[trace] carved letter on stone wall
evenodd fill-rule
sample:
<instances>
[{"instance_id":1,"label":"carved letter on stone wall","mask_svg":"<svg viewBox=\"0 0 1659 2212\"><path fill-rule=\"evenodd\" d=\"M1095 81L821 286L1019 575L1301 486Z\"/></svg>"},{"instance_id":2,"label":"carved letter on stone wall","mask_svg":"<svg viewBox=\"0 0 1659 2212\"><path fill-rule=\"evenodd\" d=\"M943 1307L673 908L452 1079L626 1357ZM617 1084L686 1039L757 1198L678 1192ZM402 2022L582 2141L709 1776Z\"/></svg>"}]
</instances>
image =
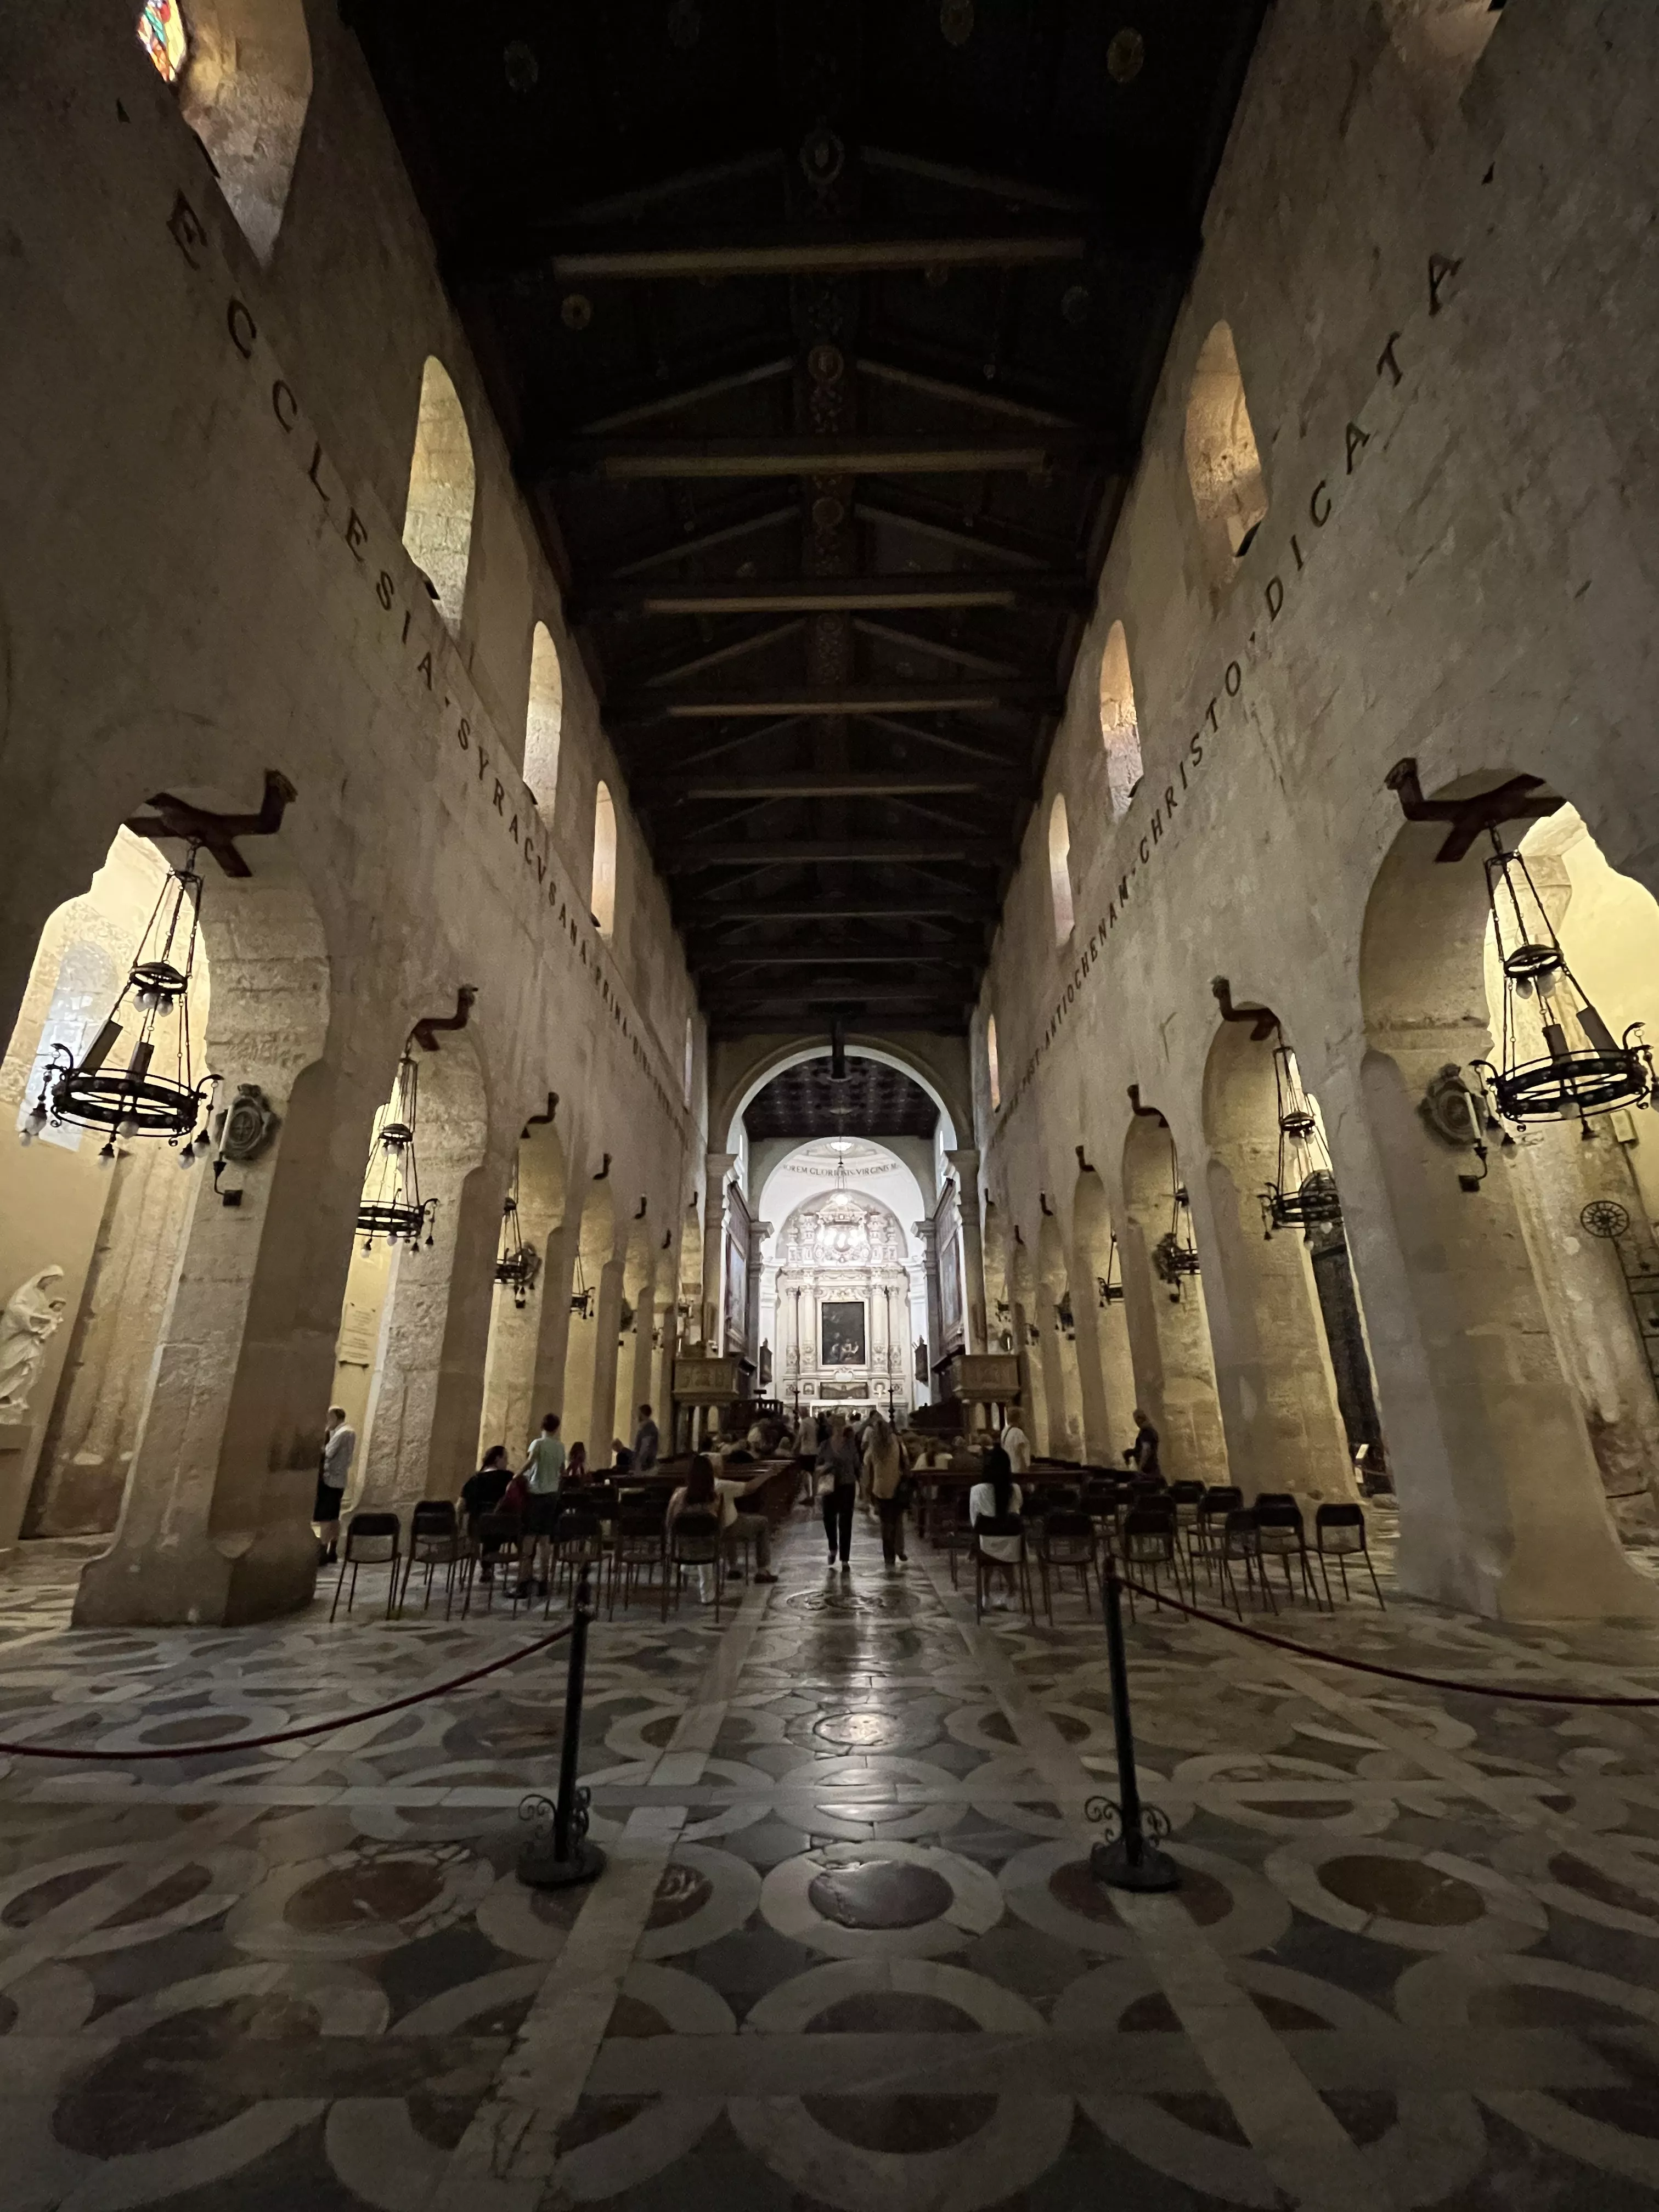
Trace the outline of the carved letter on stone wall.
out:
<instances>
[{"instance_id":1,"label":"carved letter on stone wall","mask_svg":"<svg viewBox=\"0 0 1659 2212\"><path fill-rule=\"evenodd\" d=\"M19 1416L27 1411L28 1399L44 1359L46 1343L64 1320L68 1301L51 1293L64 1275L62 1268L52 1265L28 1279L16 1289L0 1316L0 1415Z\"/></svg>"}]
</instances>

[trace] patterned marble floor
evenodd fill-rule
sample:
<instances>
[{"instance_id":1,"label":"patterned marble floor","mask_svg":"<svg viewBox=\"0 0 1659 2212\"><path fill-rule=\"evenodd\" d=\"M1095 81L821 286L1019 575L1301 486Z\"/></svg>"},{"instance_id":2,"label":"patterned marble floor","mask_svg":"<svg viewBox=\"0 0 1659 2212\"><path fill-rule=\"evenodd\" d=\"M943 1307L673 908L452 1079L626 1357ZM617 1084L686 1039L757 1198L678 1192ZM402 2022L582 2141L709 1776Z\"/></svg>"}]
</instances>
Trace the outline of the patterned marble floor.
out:
<instances>
[{"instance_id":1,"label":"patterned marble floor","mask_svg":"<svg viewBox=\"0 0 1659 2212\"><path fill-rule=\"evenodd\" d=\"M611 1868L594 1888L551 1898L514 1878L520 1796L554 1779L562 1674L557 1654L497 1674L478 1690L274 1753L239 1751L237 1738L384 1699L531 1641L541 1622L309 1615L265 1630L112 1633L64 1626L77 1553L35 1546L0 1584L0 1737L125 1751L212 1740L211 1758L122 1765L0 1764L0 2201L9 2212L209 2211L518 2212L595 2203L629 2212L1079 2212L1101 2204L1616 2212L1659 2203L1659 1717L1498 1703L1346 1674L1144 1609L1130 1645L1144 1790L1170 1816L1182 1893L1131 1900L1091 1883L1085 1805L1115 1778L1103 1635L1072 1594L1051 1628L997 1614L981 1629L933 1556L890 1578L862 1522L851 1577L825 1577L818 1535L802 1520L787 1539L778 1585L750 1589L719 1630L700 1608L600 1619L593 1636L583 1763ZM1318 1618L1301 1605L1279 1623L1304 1641L1486 1683L1659 1691L1659 1634L1512 1632L1394 1600Z\"/></svg>"}]
</instances>

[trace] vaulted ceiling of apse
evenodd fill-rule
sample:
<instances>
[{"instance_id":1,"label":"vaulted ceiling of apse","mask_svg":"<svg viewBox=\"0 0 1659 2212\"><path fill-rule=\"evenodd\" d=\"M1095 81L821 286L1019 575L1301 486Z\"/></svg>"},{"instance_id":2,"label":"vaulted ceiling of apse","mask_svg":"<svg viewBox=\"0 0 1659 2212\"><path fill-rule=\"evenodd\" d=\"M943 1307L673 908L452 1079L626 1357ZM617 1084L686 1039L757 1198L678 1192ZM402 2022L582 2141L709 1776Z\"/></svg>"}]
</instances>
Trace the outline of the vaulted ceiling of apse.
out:
<instances>
[{"instance_id":1,"label":"vaulted ceiling of apse","mask_svg":"<svg viewBox=\"0 0 1659 2212\"><path fill-rule=\"evenodd\" d=\"M1266 0L346 0L535 514L716 1035L831 1019L959 1032L965 1025L1200 234L1201 217Z\"/></svg>"}]
</instances>

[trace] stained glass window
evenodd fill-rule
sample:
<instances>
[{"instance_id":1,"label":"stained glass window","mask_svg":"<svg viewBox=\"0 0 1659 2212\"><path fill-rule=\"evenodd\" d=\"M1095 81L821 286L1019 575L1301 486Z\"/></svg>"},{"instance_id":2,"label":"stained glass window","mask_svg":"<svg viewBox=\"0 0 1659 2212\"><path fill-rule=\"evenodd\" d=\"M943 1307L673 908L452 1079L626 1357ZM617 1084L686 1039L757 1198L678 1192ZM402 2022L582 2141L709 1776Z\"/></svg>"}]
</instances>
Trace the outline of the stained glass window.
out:
<instances>
[{"instance_id":1,"label":"stained glass window","mask_svg":"<svg viewBox=\"0 0 1659 2212\"><path fill-rule=\"evenodd\" d=\"M188 54L188 38L179 0L143 0L137 27L139 42L166 82L176 82L183 71Z\"/></svg>"}]
</instances>

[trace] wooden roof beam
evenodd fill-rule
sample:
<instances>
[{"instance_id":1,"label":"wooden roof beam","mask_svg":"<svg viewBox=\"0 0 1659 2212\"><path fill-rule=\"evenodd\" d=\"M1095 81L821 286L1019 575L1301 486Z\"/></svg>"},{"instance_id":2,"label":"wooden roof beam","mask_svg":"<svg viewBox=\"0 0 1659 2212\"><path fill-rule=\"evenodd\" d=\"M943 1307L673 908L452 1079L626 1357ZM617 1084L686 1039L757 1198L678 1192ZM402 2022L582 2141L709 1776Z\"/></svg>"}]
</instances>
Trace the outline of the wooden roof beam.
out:
<instances>
[{"instance_id":1,"label":"wooden roof beam","mask_svg":"<svg viewBox=\"0 0 1659 2212\"><path fill-rule=\"evenodd\" d=\"M570 439L554 445L544 472L551 476L625 482L860 475L1034 473L1089 464L1117 471L1124 457L1117 442L1097 433L1033 432L1028 434L872 436L856 433L690 439Z\"/></svg>"},{"instance_id":2,"label":"wooden roof beam","mask_svg":"<svg viewBox=\"0 0 1659 2212\"><path fill-rule=\"evenodd\" d=\"M647 726L665 720L760 719L787 716L888 715L911 713L982 713L1004 708L1025 708L1057 715L1065 703L1051 683L1039 679L995 679L938 684L901 680L834 684L775 685L764 691L744 692L729 686L703 686L680 691L641 690L619 695L606 705L605 720L611 731Z\"/></svg>"},{"instance_id":3,"label":"wooden roof beam","mask_svg":"<svg viewBox=\"0 0 1659 2212\"><path fill-rule=\"evenodd\" d=\"M647 583L611 580L578 590L571 609L574 619L599 614L697 617L746 613L887 612L964 609L1055 608L1087 614L1094 596L1081 569L1061 568L1000 574L968 570L927 574L774 579L758 578Z\"/></svg>"}]
</instances>

